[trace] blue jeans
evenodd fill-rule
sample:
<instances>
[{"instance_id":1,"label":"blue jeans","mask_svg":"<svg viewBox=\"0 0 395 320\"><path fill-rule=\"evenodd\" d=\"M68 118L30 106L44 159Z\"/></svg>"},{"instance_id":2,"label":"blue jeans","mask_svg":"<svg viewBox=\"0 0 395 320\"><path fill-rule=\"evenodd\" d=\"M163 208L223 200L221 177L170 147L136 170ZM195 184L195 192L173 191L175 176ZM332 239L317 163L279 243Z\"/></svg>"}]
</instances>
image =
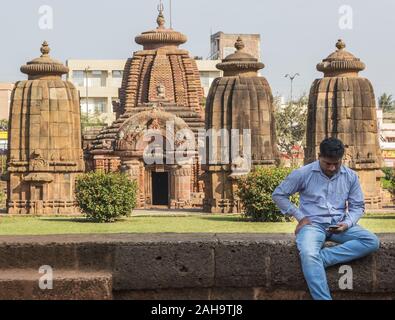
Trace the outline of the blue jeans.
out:
<instances>
[{"instance_id":1,"label":"blue jeans","mask_svg":"<svg viewBox=\"0 0 395 320\"><path fill-rule=\"evenodd\" d=\"M331 234L325 230L330 224L322 224L315 223L305 226L300 230L296 237L296 241L300 256L302 269L311 294L314 300L332 300L327 281L325 269L336 264L346 263L353 260L361 258L378 250L380 243L377 236L358 225L351 228L340 234ZM324 244L326 240L335 242L340 244L333 247L323 248Z\"/></svg>"}]
</instances>

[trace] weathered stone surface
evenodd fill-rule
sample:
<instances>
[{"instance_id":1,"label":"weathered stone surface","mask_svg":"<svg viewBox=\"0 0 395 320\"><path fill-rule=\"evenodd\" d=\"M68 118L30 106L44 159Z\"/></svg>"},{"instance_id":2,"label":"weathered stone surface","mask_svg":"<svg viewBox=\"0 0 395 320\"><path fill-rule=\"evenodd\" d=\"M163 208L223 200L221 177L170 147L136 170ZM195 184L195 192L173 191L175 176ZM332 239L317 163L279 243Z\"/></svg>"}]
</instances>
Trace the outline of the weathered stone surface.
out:
<instances>
[{"instance_id":1,"label":"weathered stone surface","mask_svg":"<svg viewBox=\"0 0 395 320\"><path fill-rule=\"evenodd\" d=\"M267 286L270 281L270 244L261 240L255 236L241 235L233 235L221 236L220 234L218 244L215 249L215 286L220 287L242 287Z\"/></svg>"},{"instance_id":2,"label":"weathered stone surface","mask_svg":"<svg viewBox=\"0 0 395 320\"><path fill-rule=\"evenodd\" d=\"M10 250L9 245L0 243L0 269L12 268L10 269L23 268L34 269L38 270L42 265L48 265L54 268L59 268L63 269L70 268L72 269L78 267L78 262L76 254L76 249L75 245L65 244L57 244L43 245L38 243L14 244Z\"/></svg>"},{"instance_id":3,"label":"weathered stone surface","mask_svg":"<svg viewBox=\"0 0 395 320\"><path fill-rule=\"evenodd\" d=\"M352 267L353 283L353 291L360 293L367 293L372 292L374 284L374 275L375 273L373 261L374 257L373 255L369 256L353 262L344 264ZM333 292L342 291L339 285L339 282L344 273L340 273L340 265L336 265L327 269L327 275L328 283L330 288Z\"/></svg>"},{"instance_id":4,"label":"weathered stone surface","mask_svg":"<svg viewBox=\"0 0 395 320\"><path fill-rule=\"evenodd\" d=\"M227 57L216 67L224 71L224 77L216 79L212 84L206 105L206 130L226 130L228 137L222 139L207 152L207 156L212 153L217 163L210 163L205 166L206 175L205 180L205 193L204 210L213 213L224 213L241 212L242 208L240 202L236 196L238 179L249 172L256 165L275 165L279 163L279 155L276 144L276 139L273 98L270 86L265 78L258 76L257 71L264 68L263 64L244 51L244 43L240 37L235 45L237 52ZM232 130L238 130L239 137L244 137L237 142L232 137ZM248 132L244 130L250 130L250 138L242 136ZM239 150L237 154L231 155L231 151ZM230 155L225 160L222 154ZM247 140L250 140L250 149L248 145ZM220 171L217 166L221 166Z\"/></svg>"},{"instance_id":5,"label":"weathered stone surface","mask_svg":"<svg viewBox=\"0 0 395 320\"><path fill-rule=\"evenodd\" d=\"M337 44L337 50L317 65L318 70L324 72L324 78L315 80L311 88L309 99L305 159L306 164L315 161L318 156L320 142L328 137L336 137L342 140L346 147L345 158L345 164L358 173L365 198L367 208L380 208L382 195L380 179L382 175L380 170L382 161L377 128L377 121L375 95L372 85L368 79L360 77L358 73L365 69L365 64L346 50L344 42L340 39Z\"/></svg>"},{"instance_id":6,"label":"weathered stone surface","mask_svg":"<svg viewBox=\"0 0 395 320\"><path fill-rule=\"evenodd\" d=\"M110 273L96 272L80 272L68 271L53 269L53 289L44 290L39 287L39 280L44 275L35 270L0 270L0 300L112 300L112 277Z\"/></svg>"},{"instance_id":7,"label":"weathered stone surface","mask_svg":"<svg viewBox=\"0 0 395 320\"><path fill-rule=\"evenodd\" d=\"M299 289L305 287L306 283L304 279L300 264L299 254L293 239L291 236L286 240L284 239L276 241L269 241L270 245L269 260L270 258L270 267L268 277L270 280L268 287L272 290L282 289L286 290L295 289Z\"/></svg>"},{"instance_id":8,"label":"weathered stone surface","mask_svg":"<svg viewBox=\"0 0 395 320\"><path fill-rule=\"evenodd\" d=\"M395 244L392 235L383 235L381 238L380 250L374 255L373 260L373 274L372 291L387 292L394 292L395 280Z\"/></svg>"},{"instance_id":9,"label":"weathered stone surface","mask_svg":"<svg viewBox=\"0 0 395 320\"><path fill-rule=\"evenodd\" d=\"M18 82L15 86L11 99L9 148L7 174L7 209L9 214L71 214L79 212L74 195L75 181L78 174L84 171L83 153L81 147L80 111L78 92L72 84L66 81L62 81L61 76L68 72L68 68L61 63L50 58L48 45L45 41L41 49L42 56L21 67L21 71L29 76L27 81Z\"/></svg>"},{"instance_id":10,"label":"weathered stone surface","mask_svg":"<svg viewBox=\"0 0 395 320\"><path fill-rule=\"evenodd\" d=\"M128 235L84 235L21 237L0 237L0 299L43 298L55 299L94 298L105 299L110 297L108 290L113 291L115 299L246 299L310 299L305 281L302 275L294 238L290 235L248 234L132 234ZM381 249L374 254L359 260L348 263L353 269L353 290L341 290L339 286L339 266L330 267L327 271L329 285L335 299L395 299L394 265L395 249L395 238L393 234L378 235L381 241ZM59 291L48 292L34 291L37 284L38 266L50 264L55 269L55 276ZM5 297L7 292L15 292L11 297Z\"/></svg>"},{"instance_id":11,"label":"weathered stone surface","mask_svg":"<svg viewBox=\"0 0 395 320\"><path fill-rule=\"evenodd\" d=\"M183 137L177 138L172 135L183 129L188 129L196 135L199 129L204 129L204 112L202 107L203 93L199 74L195 60L189 56L189 52L178 47L187 41L186 36L172 29L166 28L162 10L160 10L157 28L137 36L136 42L144 46L143 50L135 52L132 58L128 59L125 66L122 86L119 91L119 103L114 103L114 110L117 115L116 121L110 126L102 130L93 141L91 137L87 138L91 143L86 142L87 152L87 166L95 170L110 171L122 171L138 182L139 192L137 203L139 208L147 208L156 205L166 205L174 209L190 207L195 204L202 205L202 201L199 195L203 195L203 187L199 177L202 172L197 156L197 145L188 155L190 163L180 163L176 161L176 149L186 141ZM160 144L162 153L158 156L163 164L149 165L144 159L144 151L148 143L143 137L147 130L155 130L155 135L162 137L164 142ZM160 172L165 174L167 179L161 187L165 197L160 201L154 198L157 188L153 175ZM175 133L167 133L166 122L173 122ZM164 147L165 142L169 143Z\"/></svg>"},{"instance_id":12,"label":"weathered stone surface","mask_svg":"<svg viewBox=\"0 0 395 320\"><path fill-rule=\"evenodd\" d=\"M137 289L173 288L196 287L212 287L214 280L214 256L213 245L209 243L171 243L167 243L144 246L119 246L116 250L114 270L114 290Z\"/></svg>"}]
</instances>

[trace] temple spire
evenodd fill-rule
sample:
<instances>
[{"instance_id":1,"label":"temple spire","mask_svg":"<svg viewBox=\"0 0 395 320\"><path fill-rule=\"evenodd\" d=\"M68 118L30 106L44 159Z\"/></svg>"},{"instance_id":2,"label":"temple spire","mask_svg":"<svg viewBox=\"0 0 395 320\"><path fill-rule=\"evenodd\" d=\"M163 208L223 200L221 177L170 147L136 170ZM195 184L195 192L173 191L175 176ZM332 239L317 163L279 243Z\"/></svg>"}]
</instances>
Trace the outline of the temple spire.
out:
<instances>
[{"instance_id":1,"label":"temple spire","mask_svg":"<svg viewBox=\"0 0 395 320\"><path fill-rule=\"evenodd\" d=\"M342 50L346 48L346 46L345 42L341 39L340 38L336 44L336 48L339 50Z\"/></svg>"},{"instance_id":2,"label":"temple spire","mask_svg":"<svg viewBox=\"0 0 395 320\"><path fill-rule=\"evenodd\" d=\"M50 52L50 49L48 44L47 41L44 41L42 44L40 51L42 54L42 56L40 57L48 56Z\"/></svg>"},{"instance_id":3,"label":"temple spire","mask_svg":"<svg viewBox=\"0 0 395 320\"><path fill-rule=\"evenodd\" d=\"M163 12L164 12L164 6L161 0L158 6L158 10L159 14L157 19L158 29L164 29L165 27L165 20Z\"/></svg>"},{"instance_id":4,"label":"temple spire","mask_svg":"<svg viewBox=\"0 0 395 320\"><path fill-rule=\"evenodd\" d=\"M245 47L245 45L241 37L239 36L235 44L235 49L236 47L237 51L243 50Z\"/></svg>"}]
</instances>

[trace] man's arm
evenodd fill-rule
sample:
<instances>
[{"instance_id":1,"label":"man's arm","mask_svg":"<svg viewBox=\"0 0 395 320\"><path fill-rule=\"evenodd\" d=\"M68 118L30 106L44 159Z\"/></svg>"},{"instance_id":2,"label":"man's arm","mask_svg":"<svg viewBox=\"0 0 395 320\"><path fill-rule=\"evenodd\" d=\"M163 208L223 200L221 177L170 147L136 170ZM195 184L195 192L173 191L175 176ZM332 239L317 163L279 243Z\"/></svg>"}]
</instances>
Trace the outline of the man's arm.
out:
<instances>
[{"instance_id":1,"label":"man's arm","mask_svg":"<svg viewBox=\"0 0 395 320\"><path fill-rule=\"evenodd\" d=\"M355 178L353 182L349 193L348 202L348 214L344 220L348 227L348 229L356 225L364 213L365 211L365 205L364 196L360 184L359 180L357 175L355 173Z\"/></svg>"},{"instance_id":2,"label":"man's arm","mask_svg":"<svg viewBox=\"0 0 395 320\"><path fill-rule=\"evenodd\" d=\"M298 192L302 189L303 181L303 176L300 170L295 170L276 188L272 196L273 200L281 210L282 214L294 216L299 223L306 216L289 200L290 196Z\"/></svg>"}]
</instances>

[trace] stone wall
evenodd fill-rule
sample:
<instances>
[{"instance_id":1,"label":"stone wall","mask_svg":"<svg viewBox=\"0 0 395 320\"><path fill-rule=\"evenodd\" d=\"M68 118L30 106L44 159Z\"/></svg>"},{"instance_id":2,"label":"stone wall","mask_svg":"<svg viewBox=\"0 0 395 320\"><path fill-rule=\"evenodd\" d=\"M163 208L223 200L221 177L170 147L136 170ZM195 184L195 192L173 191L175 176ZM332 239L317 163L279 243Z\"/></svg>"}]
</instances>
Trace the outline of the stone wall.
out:
<instances>
[{"instance_id":1,"label":"stone wall","mask_svg":"<svg viewBox=\"0 0 395 320\"><path fill-rule=\"evenodd\" d=\"M293 236L288 235L236 234L133 234L129 235L83 235L24 237L0 237L0 299L142 299L247 299L310 299L301 270ZM339 266L330 268L327 273L334 298L343 299L365 298L374 299L395 299L395 236L392 234L380 235L381 249L373 255L349 264L354 269L353 290L340 291L338 283L340 277ZM38 289L39 266L50 265L54 271L54 290L42 290Z\"/></svg>"}]
</instances>

